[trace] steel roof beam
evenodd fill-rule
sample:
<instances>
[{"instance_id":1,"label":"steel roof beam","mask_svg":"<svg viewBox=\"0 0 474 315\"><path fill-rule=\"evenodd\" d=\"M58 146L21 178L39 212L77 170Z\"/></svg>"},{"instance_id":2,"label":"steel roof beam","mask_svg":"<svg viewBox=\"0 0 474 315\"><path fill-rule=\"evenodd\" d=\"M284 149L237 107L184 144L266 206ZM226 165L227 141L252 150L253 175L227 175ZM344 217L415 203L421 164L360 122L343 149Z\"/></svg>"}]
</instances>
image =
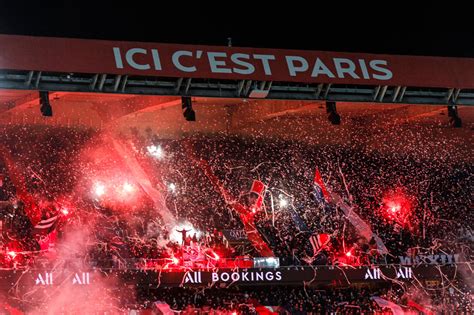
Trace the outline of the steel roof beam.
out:
<instances>
[{"instance_id":1,"label":"steel roof beam","mask_svg":"<svg viewBox=\"0 0 474 315\"><path fill-rule=\"evenodd\" d=\"M0 75L0 88L7 89L82 92L91 92L161 95L202 96L215 97L228 97L235 98L248 97L251 88L258 88L268 90L267 99L312 100L325 100L363 102L381 102L396 103L405 102L417 104L435 104L444 105L449 104L474 105L474 90L449 89L397 86L392 88L387 86L355 85L342 85L326 83L321 83L315 86L304 84L284 82L238 80L219 80L195 78L180 78L140 77L99 74L90 74L50 73L31 71L9 71L1 70Z\"/></svg>"}]
</instances>

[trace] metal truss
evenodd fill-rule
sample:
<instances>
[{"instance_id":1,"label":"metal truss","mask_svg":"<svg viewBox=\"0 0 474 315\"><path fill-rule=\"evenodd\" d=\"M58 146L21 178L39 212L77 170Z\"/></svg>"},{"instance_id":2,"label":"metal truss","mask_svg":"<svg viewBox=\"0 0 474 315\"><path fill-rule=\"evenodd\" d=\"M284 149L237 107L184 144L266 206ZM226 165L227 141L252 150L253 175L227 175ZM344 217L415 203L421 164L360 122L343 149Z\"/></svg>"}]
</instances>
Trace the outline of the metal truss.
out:
<instances>
[{"instance_id":1,"label":"metal truss","mask_svg":"<svg viewBox=\"0 0 474 315\"><path fill-rule=\"evenodd\" d=\"M228 98L248 98L254 95L267 99L304 100L320 100L358 102L420 104L447 105L474 105L474 90L465 90L449 88L440 88L396 86L351 85L328 84L324 83L316 84L242 80L221 80L197 78L179 78L145 77L122 75L99 74L58 73L35 71L24 71L0 70L0 89L43 90L54 91L107 93L124 94L158 95L194 96Z\"/></svg>"}]
</instances>

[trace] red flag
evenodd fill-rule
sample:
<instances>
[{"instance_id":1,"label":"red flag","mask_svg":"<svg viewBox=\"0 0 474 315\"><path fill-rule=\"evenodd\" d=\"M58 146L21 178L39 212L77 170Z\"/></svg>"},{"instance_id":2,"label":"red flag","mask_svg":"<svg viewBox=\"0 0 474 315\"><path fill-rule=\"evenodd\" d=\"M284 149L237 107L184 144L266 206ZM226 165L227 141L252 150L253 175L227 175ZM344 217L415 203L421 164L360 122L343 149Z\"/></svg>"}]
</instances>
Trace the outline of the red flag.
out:
<instances>
[{"instance_id":1,"label":"red flag","mask_svg":"<svg viewBox=\"0 0 474 315\"><path fill-rule=\"evenodd\" d=\"M325 186L318 168L316 168L316 170L314 180L314 184L318 186L321 190L324 197L327 202L330 202L330 196Z\"/></svg>"},{"instance_id":2,"label":"red flag","mask_svg":"<svg viewBox=\"0 0 474 315\"><path fill-rule=\"evenodd\" d=\"M253 212L260 209L263 203L264 191L265 193L266 188L265 184L262 182L258 180L254 180L251 187L250 191L251 193L255 193L259 196L258 197L255 203L251 208L252 208Z\"/></svg>"},{"instance_id":3,"label":"red flag","mask_svg":"<svg viewBox=\"0 0 474 315\"><path fill-rule=\"evenodd\" d=\"M279 313L275 311L269 306L264 306L256 299L250 299L249 301L254 307L257 312L257 314L262 315L272 315L277 314Z\"/></svg>"},{"instance_id":4,"label":"red flag","mask_svg":"<svg viewBox=\"0 0 474 315\"><path fill-rule=\"evenodd\" d=\"M255 194L261 195L265 189L265 184L262 182L258 180L254 180L251 187L250 192L257 193Z\"/></svg>"},{"instance_id":5,"label":"red flag","mask_svg":"<svg viewBox=\"0 0 474 315\"><path fill-rule=\"evenodd\" d=\"M433 315L435 314L431 311L427 309L419 304L418 304L412 300L408 300L407 306L414 308L418 311L423 313L424 314L429 315Z\"/></svg>"}]
</instances>

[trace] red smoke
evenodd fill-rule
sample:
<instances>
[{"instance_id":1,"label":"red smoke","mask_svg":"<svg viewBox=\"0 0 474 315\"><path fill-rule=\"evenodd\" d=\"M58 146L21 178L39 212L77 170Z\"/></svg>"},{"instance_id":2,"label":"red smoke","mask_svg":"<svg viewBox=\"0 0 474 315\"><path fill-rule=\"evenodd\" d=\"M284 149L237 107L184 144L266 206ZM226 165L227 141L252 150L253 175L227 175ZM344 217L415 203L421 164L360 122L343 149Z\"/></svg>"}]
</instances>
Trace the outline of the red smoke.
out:
<instances>
[{"instance_id":1,"label":"red smoke","mask_svg":"<svg viewBox=\"0 0 474 315\"><path fill-rule=\"evenodd\" d=\"M80 157L80 166L82 170L83 177L80 182L80 189L82 194L96 201L103 206L114 210L121 211L133 212L143 205L146 196L130 171L125 164L122 158L116 151L111 143L109 143L101 138L99 143L85 150Z\"/></svg>"},{"instance_id":2,"label":"red smoke","mask_svg":"<svg viewBox=\"0 0 474 315\"><path fill-rule=\"evenodd\" d=\"M402 188L397 188L392 191L390 191L384 195L383 200L382 211L382 215L388 220L399 224L403 226L409 225L409 219L412 215L414 202L410 196L405 193Z\"/></svg>"}]
</instances>

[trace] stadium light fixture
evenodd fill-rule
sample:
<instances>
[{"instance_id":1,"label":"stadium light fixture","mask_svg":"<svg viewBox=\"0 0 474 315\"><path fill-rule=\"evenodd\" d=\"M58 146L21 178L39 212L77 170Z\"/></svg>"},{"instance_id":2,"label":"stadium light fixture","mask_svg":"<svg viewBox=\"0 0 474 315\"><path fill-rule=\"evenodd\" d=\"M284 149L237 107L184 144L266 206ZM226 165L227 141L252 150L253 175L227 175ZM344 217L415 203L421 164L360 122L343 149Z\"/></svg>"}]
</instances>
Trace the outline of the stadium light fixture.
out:
<instances>
[{"instance_id":1,"label":"stadium light fixture","mask_svg":"<svg viewBox=\"0 0 474 315\"><path fill-rule=\"evenodd\" d=\"M340 115L337 112L336 106L336 102L332 101L327 101L326 104L326 111L328 114L328 120L334 125L340 125L341 121Z\"/></svg>"},{"instance_id":2,"label":"stadium light fixture","mask_svg":"<svg viewBox=\"0 0 474 315\"><path fill-rule=\"evenodd\" d=\"M49 99L49 91L41 91L39 92L40 100L40 110L43 116L48 117L52 117L53 115L52 107L51 107Z\"/></svg>"},{"instance_id":3,"label":"stadium light fixture","mask_svg":"<svg viewBox=\"0 0 474 315\"><path fill-rule=\"evenodd\" d=\"M457 128L461 128L462 126L462 121L458 114L457 106L455 105L448 105L448 110L449 122L452 127Z\"/></svg>"},{"instance_id":4,"label":"stadium light fixture","mask_svg":"<svg viewBox=\"0 0 474 315\"><path fill-rule=\"evenodd\" d=\"M196 116L192 106L192 102L191 97L183 96L182 99L182 106L183 116L185 117L186 121L196 121Z\"/></svg>"}]
</instances>

